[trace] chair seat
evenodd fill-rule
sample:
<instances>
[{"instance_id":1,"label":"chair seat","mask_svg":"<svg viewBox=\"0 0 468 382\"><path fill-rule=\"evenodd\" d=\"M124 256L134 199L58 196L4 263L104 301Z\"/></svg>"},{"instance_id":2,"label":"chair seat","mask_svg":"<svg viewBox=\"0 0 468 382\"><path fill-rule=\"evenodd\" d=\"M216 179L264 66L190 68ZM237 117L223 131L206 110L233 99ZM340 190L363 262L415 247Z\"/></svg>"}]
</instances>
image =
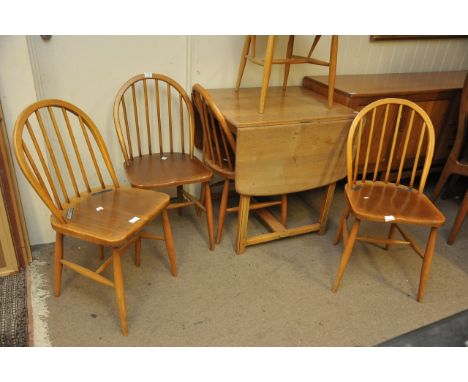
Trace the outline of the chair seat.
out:
<instances>
[{"instance_id":1,"label":"chair seat","mask_svg":"<svg viewBox=\"0 0 468 382\"><path fill-rule=\"evenodd\" d=\"M359 183L351 189L347 183L345 189L346 194L353 212L358 218L366 220L381 222L387 221L397 223L424 225L438 227L442 225L445 221L445 217L430 200L427 196L413 189L396 185L392 183L377 182L373 183ZM395 220L391 220L392 215Z\"/></svg>"},{"instance_id":2,"label":"chair seat","mask_svg":"<svg viewBox=\"0 0 468 382\"><path fill-rule=\"evenodd\" d=\"M169 203L170 198L167 194L153 191L134 188L119 188L119 189L96 193L81 198L75 206L71 219L66 219L68 223L62 223L52 215L51 222L54 229L63 234L76 237L102 245L119 246L138 232L150 221L163 211ZM133 223L128 221L136 216L140 219ZM102 210L96 211L99 206Z\"/></svg>"},{"instance_id":3,"label":"chair seat","mask_svg":"<svg viewBox=\"0 0 468 382\"><path fill-rule=\"evenodd\" d=\"M213 175L210 169L204 166L202 162L196 158L190 158L190 155L178 153L169 154L171 153L160 154L144 155L141 157L135 157L125 169L128 179L132 186L140 188L153 188L179 185L210 181Z\"/></svg>"}]
</instances>

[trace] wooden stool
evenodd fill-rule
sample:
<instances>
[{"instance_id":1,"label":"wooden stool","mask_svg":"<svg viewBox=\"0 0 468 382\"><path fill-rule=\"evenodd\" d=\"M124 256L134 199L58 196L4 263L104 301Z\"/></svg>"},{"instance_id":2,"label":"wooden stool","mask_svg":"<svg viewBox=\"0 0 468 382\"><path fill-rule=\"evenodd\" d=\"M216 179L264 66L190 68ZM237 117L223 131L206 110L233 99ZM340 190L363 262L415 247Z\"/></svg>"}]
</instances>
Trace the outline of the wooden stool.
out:
<instances>
[{"instance_id":1,"label":"wooden stool","mask_svg":"<svg viewBox=\"0 0 468 382\"><path fill-rule=\"evenodd\" d=\"M314 40L307 56L299 56L293 54L294 40L295 36L290 34L287 49L286 58L282 59L273 59L274 52L275 36L273 35L268 36L267 46L264 59L256 58L256 36L246 36L240 62L236 86L236 90L239 90L242 78L247 60L264 67L261 93L260 98L259 113L264 113L265 104L269 81L271 73L271 68L273 64L284 64L285 66L283 85L284 90L286 88L291 64L303 64L307 63L329 67L328 98L328 108L332 108L335 81L336 75L337 53L338 47L338 36L334 35L331 38L330 58L329 62L313 58L311 56L321 37L320 35L317 35ZM252 55L249 54L251 45L252 45Z\"/></svg>"}]
</instances>

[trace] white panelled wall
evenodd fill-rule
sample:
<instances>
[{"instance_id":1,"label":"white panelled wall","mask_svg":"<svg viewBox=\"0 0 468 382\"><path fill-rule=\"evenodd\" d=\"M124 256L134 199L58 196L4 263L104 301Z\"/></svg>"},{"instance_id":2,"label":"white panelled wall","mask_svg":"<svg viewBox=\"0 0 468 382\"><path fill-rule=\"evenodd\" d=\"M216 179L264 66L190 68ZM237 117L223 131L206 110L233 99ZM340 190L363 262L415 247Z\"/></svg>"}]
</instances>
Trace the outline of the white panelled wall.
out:
<instances>
[{"instance_id":1,"label":"white panelled wall","mask_svg":"<svg viewBox=\"0 0 468 382\"><path fill-rule=\"evenodd\" d=\"M123 158L117 141L112 118L112 108L115 95L120 86L133 75L144 72L159 72L174 78L190 93L191 86L197 82L208 88L234 88L244 36L53 36L51 40L43 41L39 36L0 36L0 94L10 138L15 120L21 110L34 101L45 98L60 98L75 104L89 114L100 130L109 149L110 154L120 180L126 182L122 166ZM369 36L340 36L339 42L337 74L357 74L463 70L468 69L468 39L449 39L370 42ZM17 168L17 174L31 245L54 241L54 235L49 224L49 214ZM305 75L327 74L326 68L309 65L296 65L291 68L289 85L299 85ZM242 86L260 86L262 67L247 63ZM307 54L314 36L296 36L295 54ZM328 59L330 37L324 36L316 49L316 58ZM282 85L283 67L274 65L270 85ZM287 36L277 38L276 55L283 57L287 42ZM258 55L263 53L266 37L257 37Z\"/></svg>"}]
</instances>

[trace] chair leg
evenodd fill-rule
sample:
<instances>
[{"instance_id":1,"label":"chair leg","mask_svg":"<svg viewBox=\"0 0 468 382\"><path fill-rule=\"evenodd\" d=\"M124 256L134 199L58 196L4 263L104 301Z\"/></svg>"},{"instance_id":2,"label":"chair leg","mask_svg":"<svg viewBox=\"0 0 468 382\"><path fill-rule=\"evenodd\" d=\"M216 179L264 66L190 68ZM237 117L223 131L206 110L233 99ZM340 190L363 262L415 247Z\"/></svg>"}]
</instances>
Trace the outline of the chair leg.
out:
<instances>
[{"instance_id":1,"label":"chair leg","mask_svg":"<svg viewBox=\"0 0 468 382\"><path fill-rule=\"evenodd\" d=\"M455 196L454 189L460 177L460 174L456 173L452 173L451 175L452 175L445 189L442 193L441 197L443 200L451 198Z\"/></svg>"},{"instance_id":2,"label":"chair leg","mask_svg":"<svg viewBox=\"0 0 468 382\"><path fill-rule=\"evenodd\" d=\"M350 213L350 208L348 204L347 204L343 213L340 219L339 225L337 231L337 233L334 241L333 244L336 245L340 242L343 232L345 221L348 217Z\"/></svg>"},{"instance_id":3,"label":"chair leg","mask_svg":"<svg viewBox=\"0 0 468 382\"><path fill-rule=\"evenodd\" d=\"M141 238L138 238L135 242L135 257L134 262L135 260L135 264L138 268L141 264Z\"/></svg>"},{"instance_id":4,"label":"chair leg","mask_svg":"<svg viewBox=\"0 0 468 382\"><path fill-rule=\"evenodd\" d=\"M336 182L328 185L327 189L323 197L320 215L320 229L318 233L319 235L323 235L326 231L329 212L333 198L336 185Z\"/></svg>"},{"instance_id":5,"label":"chair leg","mask_svg":"<svg viewBox=\"0 0 468 382\"><path fill-rule=\"evenodd\" d=\"M62 272L63 266L61 262L63 258L63 235L57 232L56 233L55 251L54 268L54 293L56 297L59 297L61 292L61 286Z\"/></svg>"},{"instance_id":6,"label":"chair leg","mask_svg":"<svg viewBox=\"0 0 468 382\"><path fill-rule=\"evenodd\" d=\"M199 204L205 205L205 191L206 183L203 183L201 186L199 202L201 203ZM197 213L196 211L197 216L200 216L202 211L200 208L196 208Z\"/></svg>"},{"instance_id":7,"label":"chair leg","mask_svg":"<svg viewBox=\"0 0 468 382\"><path fill-rule=\"evenodd\" d=\"M433 192L431 200L434 202L437 200L440 195L442 190L451 174L451 166L447 162L443 169L438 181ZM448 161L451 161L451 158L449 157Z\"/></svg>"},{"instance_id":8,"label":"chair leg","mask_svg":"<svg viewBox=\"0 0 468 382\"><path fill-rule=\"evenodd\" d=\"M248 223L250 200L250 196L240 195L240 199L238 215L237 237L236 246L236 251L238 255L239 255L245 252L247 236Z\"/></svg>"},{"instance_id":9,"label":"chair leg","mask_svg":"<svg viewBox=\"0 0 468 382\"><path fill-rule=\"evenodd\" d=\"M388 239L392 239L396 228L396 224L392 222L389 230ZM386 244L385 246L385 250L387 250L389 249L391 244Z\"/></svg>"},{"instance_id":10,"label":"chair leg","mask_svg":"<svg viewBox=\"0 0 468 382\"><path fill-rule=\"evenodd\" d=\"M218 224L216 242L218 244L220 243L224 224L226 215L227 205L229 192L230 180L227 178L224 182L219 211Z\"/></svg>"},{"instance_id":11,"label":"chair leg","mask_svg":"<svg viewBox=\"0 0 468 382\"><path fill-rule=\"evenodd\" d=\"M236 92L239 90L241 82L245 68L247 60L246 56L249 52L251 41L251 36L246 36L245 38L242 52L238 71L238 75L236 83Z\"/></svg>"},{"instance_id":12,"label":"chair leg","mask_svg":"<svg viewBox=\"0 0 468 382\"><path fill-rule=\"evenodd\" d=\"M348 241L344 249L341 259L338 271L337 272L332 290L335 293L338 289L351 255L356 239L360 224L360 220L356 219L353 224Z\"/></svg>"},{"instance_id":13,"label":"chair leg","mask_svg":"<svg viewBox=\"0 0 468 382\"><path fill-rule=\"evenodd\" d=\"M417 301L421 302L424 296L424 292L426 284L428 279L431 266L438 228L433 227L430 232L423 260L423 263L421 271L419 288L418 292Z\"/></svg>"},{"instance_id":14,"label":"chair leg","mask_svg":"<svg viewBox=\"0 0 468 382\"><path fill-rule=\"evenodd\" d=\"M177 187L177 198L178 202L182 202L184 198L183 197L183 187L184 186L180 185L178 186ZM177 208L178 212L178 215L182 215L182 208Z\"/></svg>"},{"instance_id":15,"label":"chair leg","mask_svg":"<svg viewBox=\"0 0 468 382\"><path fill-rule=\"evenodd\" d=\"M177 271L176 256L175 252L174 247L173 237L171 228L168 214L166 208L162 213L162 220L163 224L164 238L168 255L169 260L171 267L171 272L174 277L178 276L177 275Z\"/></svg>"},{"instance_id":16,"label":"chair leg","mask_svg":"<svg viewBox=\"0 0 468 382\"><path fill-rule=\"evenodd\" d=\"M112 252L113 259L114 281L114 285L119 311L122 332L124 336L128 336L128 327L126 307L124 287L124 283L122 271L121 260L121 255L119 249L113 247Z\"/></svg>"},{"instance_id":17,"label":"chair leg","mask_svg":"<svg viewBox=\"0 0 468 382\"><path fill-rule=\"evenodd\" d=\"M102 260L105 258L104 251L104 247L103 245L99 245L98 248L99 259Z\"/></svg>"},{"instance_id":18,"label":"chair leg","mask_svg":"<svg viewBox=\"0 0 468 382\"><path fill-rule=\"evenodd\" d=\"M268 86L271 73L273 56L274 52L275 36L272 35L268 37L267 47L265 53L264 66L263 77L260 98L259 113L263 113L264 111L267 93L268 91Z\"/></svg>"},{"instance_id":19,"label":"chair leg","mask_svg":"<svg viewBox=\"0 0 468 382\"><path fill-rule=\"evenodd\" d=\"M448 244L451 245L453 244L460 229L464 222L466 215L468 211L468 191L466 191L465 194L464 198L458 212L456 217L452 228L447 241Z\"/></svg>"},{"instance_id":20,"label":"chair leg","mask_svg":"<svg viewBox=\"0 0 468 382\"><path fill-rule=\"evenodd\" d=\"M290 59L292 56L294 44L294 40L295 36L294 35L290 35L288 41L286 56L287 59ZM290 69L290 65L292 64L286 63L284 69L283 89L283 91L286 90L289 75Z\"/></svg>"},{"instance_id":21,"label":"chair leg","mask_svg":"<svg viewBox=\"0 0 468 382\"><path fill-rule=\"evenodd\" d=\"M338 45L338 36L333 35L331 39L330 59L329 64L329 69L328 92L328 109L332 108L333 104L334 91L336 76L337 57Z\"/></svg>"},{"instance_id":22,"label":"chair leg","mask_svg":"<svg viewBox=\"0 0 468 382\"><path fill-rule=\"evenodd\" d=\"M206 183L205 190L205 205L207 218L207 222L209 241L209 247L212 252L214 249L214 231L213 212L212 203L211 192L211 188L209 184L210 183Z\"/></svg>"},{"instance_id":23,"label":"chair leg","mask_svg":"<svg viewBox=\"0 0 468 382\"><path fill-rule=\"evenodd\" d=\"M282 196L281 194L281 222L284 227L286 227L287 221L287 211L288 203L287 194L283 194Z\"/></svg>"}]
</instances>

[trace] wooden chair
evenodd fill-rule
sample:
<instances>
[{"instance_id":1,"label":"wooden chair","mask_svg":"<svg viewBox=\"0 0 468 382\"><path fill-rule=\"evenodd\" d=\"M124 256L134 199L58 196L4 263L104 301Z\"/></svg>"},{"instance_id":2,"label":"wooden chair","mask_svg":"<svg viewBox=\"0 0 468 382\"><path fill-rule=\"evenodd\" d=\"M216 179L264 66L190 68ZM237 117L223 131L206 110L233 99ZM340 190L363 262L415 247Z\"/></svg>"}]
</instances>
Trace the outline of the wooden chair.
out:
<instances>
[{"instance_id":1,"label":"wooden chair","mask_svg":"<svg viewBox=\"0 0 468 382\"><path fill-rule=\"evenodd\" d=\"M459 176L468 176L468 153L467 149L468 137L468 75L466 76L460 101L458 124L457 132L454 145L450 153L433 193L432 200L435 202L439 196L444 186L451 175L454 181ZM465 219L466 214L468 210L468 189L465 194L447 241L449 245L453 244L460 229Z\"/></svg>"},{"instance_id":2,"label":"wooden chair","mask_svg":"<svg viewBox=\"0 0 468 382\"><path fill-rule=\"evenodd\" d=\"M268 38L265 55L263 59L256 57L256 36L246 36L240 61L236 86L236 90L239 90L247 60L253 63L264 67L259 107L259 113L263 113L264 111L272 65L275 64L285 64L283 86L285 90L287 85L291 64L313 64L323 66L328 66L329 70L328 97L328 107L331 108L333 104L333 99L336 74L338 43L338 36L334 35L331 37L330 58L328 62L311 57L321 37L317 35L314 40L307 56L301 56L293 54L295 35L289 35L286 58L282 59L273 59L274 54L275 36L271 34Z\"/></svg>"},{"instance_id":3,"label":"wooden chair","mask_svg":"<svg viewBox=\"0 0 468 382\"><path fill-rule=\"evenodd\" d=\"M391 244L408 244L423 260L417 300L422 301L431 265L438 229L446 221L442 214L423 193L434 150L434 131L432 123L424 110L409 100L387 98L376 101L363 108L354 119L349 132L347 144L347 184L345 185L346 207L339 223L335 244L339 242L343 234L345 246L332 290L337 291L347 265L356 240L377 244L384 244L387 250ZM390 224L388 238L377 238L358 235L361 220ZM403 223L430 227L430 232L425 251L421 250L415 242L402 228ZM389 182L390 171L394 160L399 164L395 183ZM425 156L423 167L418 186L415 182L419 160L421 155ZM403 185L403 172L406 168L410 170L409 184ZM350 232L348 234L347 219L351 213L355 219ZM412 140L418 142L416 152L410 152L408 143ZM389 118L389 110L396 107L398 110L396 119ZM395 230L399 231L404 240L393 240ZM370 156L372 145L378 145L378 150ZM390 137L388 145L383 145L385 136ZM378 167L384 162L387 168Z\"/></svg>"},{"instance_id":4,"label":"wooden chair","mask_svg":"<svg viewBox=\"0 0 468 382\"><path fill-rule=\"evenodd\" d=\"M206 89L199 84L195 84L192 89L192 100L198 111L203 131L203 160L212 170L215 174L223 178L223 188L219 210L218 225L216 243L220 243L226 215L227 212L239 212L239 206L232 207L228 208L229 189L235 178L235 158L236 146L235 137L230 130L224 117ZM282 225L286 225L287 213L287 195L282 195L280 201L274 201L258 203L252 203L249 210L261 209L281 204Z\"/></svg>"},{"instance_id":5,"label":"wooden chair","mask_svg":"<svg viewBox=\"0 0 468 382\"><path fill-rule=\"evenodd\" d=\"M80 109L65 101L52 99L37 102L27 107L19 116L15 124L14 137L14 145L17 161L26 178L42 200L51 211L51 224L56 233L54 272L54 288L55 296L59 297L61 290L62 267L65 266L92 280L115 289L119 310L122 333L128 335L128 328L121 260L121 256L131 245L135 245L135 264L140 266L141 237L165 241L173 275L177 275L176 260L170 223L166 208L170 202L167 194L144 190L124 188L120 187L105 144L97 128L90 118ZM104 259L104 247L111 247L113 254L94 271L65 259L63 255L63 236L72 236L98 245L101 259ZM164 237L142 232L143 227L161 213L163 223ZM112 264L114 276L113 281L101 274Z\"/></svg>"},{"instance_id":6,"label":"wooden chair","mask_svg":"<svg viewBox=\"0 0 468 382\"><path fill-rule=\"evenodd\" d=\"M164 75L153 73L146 73L131 77L119 90L114 101L114 122L121 149L125 160L124 166L129 181L133 187L145 189L157 189L163 187L177 187L177 202L171 203L167 209L179 208L179 215L182 207L193 205L206 212L210 250L214 250L213 218L210 185L213 173L194 156L194 114L191 101L184 89L174 80ZM182 186L198 183L202 185L200 192L204 193L203 204ZM145 128L141 127L139 121L145 119ZM180 134L179 140L175 137Z\"/></svg>"}]
</instances>

